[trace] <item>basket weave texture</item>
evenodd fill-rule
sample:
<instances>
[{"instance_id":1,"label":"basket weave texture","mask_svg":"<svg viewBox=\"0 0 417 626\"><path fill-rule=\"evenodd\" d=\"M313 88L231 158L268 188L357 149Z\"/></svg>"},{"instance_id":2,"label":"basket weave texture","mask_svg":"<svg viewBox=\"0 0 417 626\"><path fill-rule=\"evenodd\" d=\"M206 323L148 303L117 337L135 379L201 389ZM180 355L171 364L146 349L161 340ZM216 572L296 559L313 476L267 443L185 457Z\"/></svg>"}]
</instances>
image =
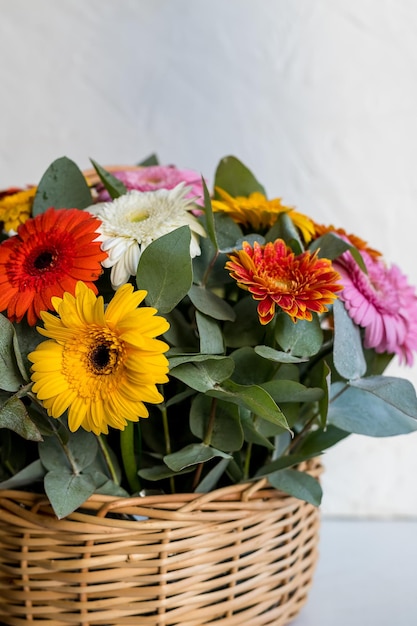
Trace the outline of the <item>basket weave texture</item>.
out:
<instances>
[{"instance_id":1,"label":"basket weave texture","mask_svg":"<svg viewBox=\"0 0 417 626\"><path fill-rule=\"evenodd\" d=\"M109 626L202 626L210 623L219 626L283 626L292 620L306 601L317 557L319 515L318 508L272 489L264 479L257 482L236 485L216 490L204 495L186 494L119 499L108 496L92 495L83 508L58 521L45 497L18 491L0 491L0 623L5 625L80 626L104 625ZM321 465L315 460L309 462L308 471L315 476L320 475Z\"/></svg>"}]
</instances>

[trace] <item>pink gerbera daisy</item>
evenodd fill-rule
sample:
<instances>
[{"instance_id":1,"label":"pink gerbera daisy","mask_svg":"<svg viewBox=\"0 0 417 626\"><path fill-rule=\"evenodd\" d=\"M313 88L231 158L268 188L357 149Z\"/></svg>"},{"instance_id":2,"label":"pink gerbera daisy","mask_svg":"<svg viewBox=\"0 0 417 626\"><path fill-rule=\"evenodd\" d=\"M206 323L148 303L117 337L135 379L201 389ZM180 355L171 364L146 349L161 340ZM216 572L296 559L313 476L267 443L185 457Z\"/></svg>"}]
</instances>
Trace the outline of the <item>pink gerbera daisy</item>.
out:
<instances>
[{"instance_id":1,"label":"pink gerbera daisy","mask_svg":"<svg viewBox=\"0 0 417 626\"><path fill-rule=\"evenodd\" d=\"M381 260L374 258L363 249L361 253L369 274L363 272L349 252L344 253L334 264L341 276L344 289L340 295L350 316L354 322L365 329L364 344L366 348L372 348L379 353L397 354L402 362L412 365L413 361L413 351L417 350L417 297L414 288L408 284L408 280L395 265L389 268Z\"/></svg>"},{"instance_id":2,"label":"pink gerbera daisy","mask_svg":"<svg viewBox=\"0 0 417 626\"><path fill-rule=\"evenodd\" d=\"M190 188L187 197L192 199L199 204L203 204L204 193L200 174L194 171L186 169L178 169L173 166L166 166L154 165L156 166L137 167L113 170L109 168L113 175L123 182L127 190L152 191L159 189L172 189L182 182L186 184ZM97 184L98 202L106 201L110 199L108 194L101 184Z\"/></svg>"}]
</instances>

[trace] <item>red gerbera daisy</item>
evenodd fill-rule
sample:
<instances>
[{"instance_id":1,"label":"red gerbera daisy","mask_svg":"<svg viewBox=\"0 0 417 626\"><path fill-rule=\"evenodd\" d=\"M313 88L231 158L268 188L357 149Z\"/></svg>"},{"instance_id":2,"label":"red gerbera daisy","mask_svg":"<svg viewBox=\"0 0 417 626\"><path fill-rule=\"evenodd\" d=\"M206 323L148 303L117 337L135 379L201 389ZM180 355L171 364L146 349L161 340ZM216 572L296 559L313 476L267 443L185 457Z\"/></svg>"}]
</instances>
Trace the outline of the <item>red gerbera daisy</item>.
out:
<instances>
[{"instance_id":1,"label":"red gerbera daisy","mask_svg":"<svg viewBox=\"0 0 417 626\"><path fill-rule=\"evenodd\" d=\"M294 322L298 319L312 320L312 312L322 313L327 311L326 305L332 303L336 297L336 292L342 290L342 285L338 283L340 276L333 268L330 259L318 258L317 251L313 253L306 251L296 256L283 240L277 239L274 243L270 242L263 246L255 242L253 248L245 241L242 249L228 256L231 260L226 263L226 267L241 288L246 289L252 294L255 300L259 300L258 313L261 325L267 324L274 318L276 304L289 315Z\"/></svg>"},{"instance_id":2,"label":"red gerbera daisy","mask_svg":"<svg viewBox=\"0 0 417 626\"><path fill-rule=\"evenodd\" d=\"M108 255L101 250L97 232L100 221L89 213L76 209L57 209L51 208L44 213L28 220L18 228L18 234L0 243L0 311L7 310L7 316L11 321L20 322L26 313L29 325L34 325L40 316L40 312L52 309L51 300L53 296L61 297L65 291L74 294L77 281L82 281L96 293L97 291L93 283L102 273L101 261Z\"/></svg>"}]
</instances>

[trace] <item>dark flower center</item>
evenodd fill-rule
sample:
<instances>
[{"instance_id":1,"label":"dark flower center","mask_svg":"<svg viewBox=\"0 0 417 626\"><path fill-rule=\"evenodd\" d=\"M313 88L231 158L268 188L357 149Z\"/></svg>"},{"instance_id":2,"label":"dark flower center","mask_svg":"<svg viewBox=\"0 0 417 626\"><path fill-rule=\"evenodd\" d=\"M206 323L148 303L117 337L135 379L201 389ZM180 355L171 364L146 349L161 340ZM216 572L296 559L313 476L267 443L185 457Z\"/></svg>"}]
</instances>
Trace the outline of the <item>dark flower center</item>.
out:
<instances>
[{"instance_id":1,"label":"dark flower center","mask_svg":"<svg viewBox=\"0 0 417 626\"><path fill-rule=\"evenodd\" d=\"M106 344L101 344L96 346L90 356L91 361L95 369L100 370L104 369L109 364L110 360L110 347Z\"/></svg>"},{"instance_id":2,"label":"dark flower center","mask_svg":"<svg viewBox=\"0 0 417 626\"><path fill-rule=\"evenodd\" d=\"M43 270L49 268L53 265L54 257L54 256L50 251L45 251L40 254L34 259L34 265L35 269L39 270Z\"/></svg>"}]
</instances>

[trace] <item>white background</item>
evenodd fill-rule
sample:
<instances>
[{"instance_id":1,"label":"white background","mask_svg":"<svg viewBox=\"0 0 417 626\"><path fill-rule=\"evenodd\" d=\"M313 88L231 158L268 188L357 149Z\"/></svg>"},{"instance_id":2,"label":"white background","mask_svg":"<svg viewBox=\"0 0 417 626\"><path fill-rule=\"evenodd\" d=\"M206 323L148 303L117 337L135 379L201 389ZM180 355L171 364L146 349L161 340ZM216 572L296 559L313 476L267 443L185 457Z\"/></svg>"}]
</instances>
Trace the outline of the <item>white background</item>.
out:
<instances>
[{"instance_id":1,"label":"white background","mask_svg":"<svg viewBox=\"0 0 417 626\"><path fill-rule=\"evenodd\" d=\"M233 153L249 166L266 187L270 197L279 196L319 222L335 224L362 236L394 262L417 284L416 246L417 158L417 3L412 0L175 0L12 0L0 0L0 187L36 183L52 160L65 154L85 169L90 157L104 165L112 163L136 163L155 151L162 163L195 169L211 180L219 158ZM417 434L385 440L351 437L326 454L323 513L362 516L417 516ZM393 368L391 373L417 380L417 369Z\"/></svg>"}]
</instances>

